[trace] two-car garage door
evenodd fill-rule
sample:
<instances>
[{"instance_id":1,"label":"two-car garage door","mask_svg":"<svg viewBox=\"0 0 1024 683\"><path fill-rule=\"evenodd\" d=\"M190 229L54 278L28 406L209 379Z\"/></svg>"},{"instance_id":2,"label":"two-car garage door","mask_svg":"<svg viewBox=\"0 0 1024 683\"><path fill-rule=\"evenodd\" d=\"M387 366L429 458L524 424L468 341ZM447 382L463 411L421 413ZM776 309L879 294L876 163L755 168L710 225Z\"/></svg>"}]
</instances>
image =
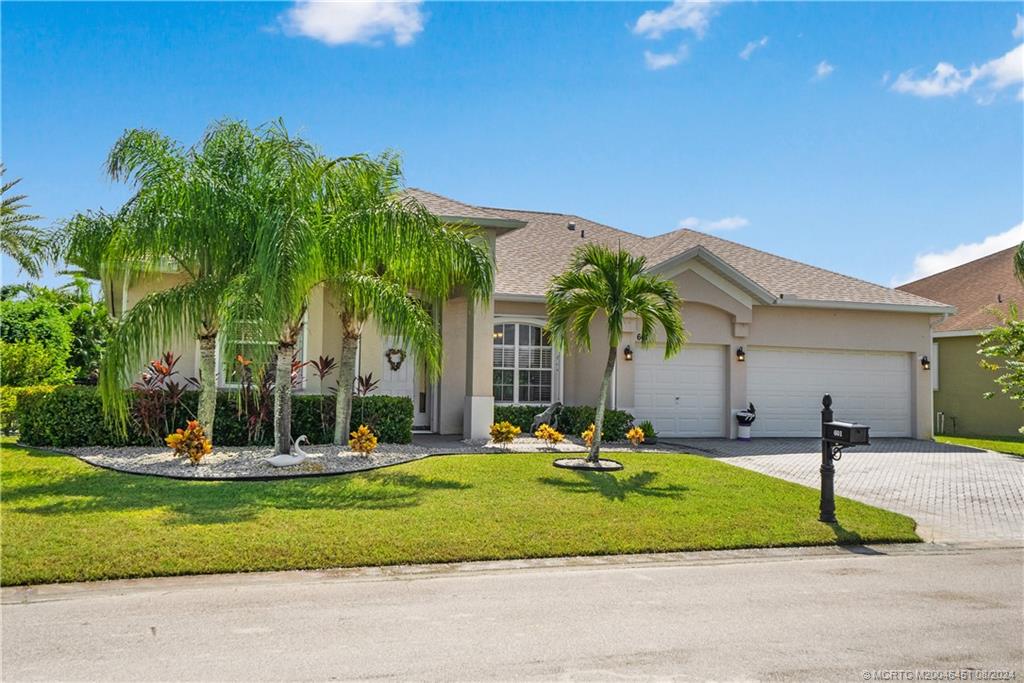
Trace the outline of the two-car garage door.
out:
<instances>
[{"instance_id":1,"label":"two-car garage door","mask_svg":"<svg viewBox=\"0 0 1024 683\"><path fill-rule=\"evenodd\" d=\"M747 347L747 398L756 405L757 417L752 431L755 436L820 436L821 397L825 392L833 395L837 419L868 423L874 436L911 436L910 354L900 353ZM665 361L662 348L637 351L634 363L634 412L637 418L651 420L660 435L724 437L728 432L727 364L738 362L728 356L727 347L714 345L689 345L678 356Z\"/></svg>"},{"instance_id":2,"label":"two-car garage door","mask_svg":"<svg viewBox=\"0 0 1024 683\"><path fill-rule=\"evenodd\" d=\"M821 398L826 393L832 394L836 419L861 422L869 425L873 436L909 436L911 432L910 356L905 353L893 353L750 347L747 352L748 396L758 411L751 433L756 436L820 436Z\"/></svg>"}]
</instances>

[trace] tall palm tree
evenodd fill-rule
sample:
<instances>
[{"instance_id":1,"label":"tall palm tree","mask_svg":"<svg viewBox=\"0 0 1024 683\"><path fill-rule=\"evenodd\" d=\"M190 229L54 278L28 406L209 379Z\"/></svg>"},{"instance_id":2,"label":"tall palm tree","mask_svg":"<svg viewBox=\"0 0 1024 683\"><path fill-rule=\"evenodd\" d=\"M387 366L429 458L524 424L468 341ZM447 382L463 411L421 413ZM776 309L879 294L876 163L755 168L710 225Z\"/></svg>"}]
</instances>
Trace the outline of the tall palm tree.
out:
<instances>
[{"instance_id":1,"label":"tall palm tree","mask_svg":"<svg viewBox=\"0 0 1024 683\"><path fill-rule=\"evenodd\" d=\"M626 315L635 315L639 320L641 329L638 339L642 347L649 347L656 341L657 326L665 331L665 357L669 358L682 350L686 336L680 312L681 300L673 283L659 276L645 272L647 259L595 244L588 244L577 249L567 270L555 277L547 293L548 331L554 346L564 351L572 339L580 349L590 352L591 346L591 323L600 312L606 315L609 347L605 370L596 407L594 437L587 460L598 462L605 407L611 377L614 370Z\"/></svg>"},{"instance_id":2,"label":"tall palm tree","mask_svg":"<svg viewBox=\"0 0 1024 683\"><path fill-rule=\"evenodd\" d=\"M334 443L343 444L348 432L351 412L351 388L356 374L355 359L364 324L372 317L380 333L390 335L411 350L430 378L436 378L441 368L441 339L427 306L439 306L458 286L474 301L487 300L493 287L493 265L489 248L477 231L463 226L446 225L416 201L402 193L403 188L400 158L391 152L378 157L352 156L332 169L321 227L328 288L332 293L343 328L339 358L339 376Z\"/></svg>"},{"instance_id":3,"label":"tall palm tree","mask_svg":"<svg viewBox=\"0 0 1024 683\"><path fill-rule=\"evenodd\" d=\"M26 194L11 195L10 192L22 179L6 180L6 167L0 162L0 216L0 250L12 258L25 273L32 277L40 278L47 245L47 237L46 232L31 224L41 216L22 212L28 207L24 202Z\"/></svg>"},{"instance_id":4,"label":"tall palm tree","mask_svg":"<svg viewBox=\"0 0 1024 683\"><path fill-rule=\"evenodd\" d=\"M130 183L136 193L116 215L80 214L66 224L62 243L66 259L107 279L134 277L171 268L184 276L178 285L146 295L121 317L105 353L100 376L100 392L109 416L124 430L128 409L123 390L145 356L165 349L183 335L197 338L200 351L200 391L197 417L209 435L213 434L216 403L216 358L218 337L224 324L228 296L240 297L241 278L252 258L253 241L260 225L278 209L268 196L277 189L277 175L272 173L281 150L277 136L269 127L252 130L242 122L226 121L213 124L194 147L186 149L170 138L150 130L127 130L112 147L106 166L111 179Z\"/></svg>"}]
</instances>

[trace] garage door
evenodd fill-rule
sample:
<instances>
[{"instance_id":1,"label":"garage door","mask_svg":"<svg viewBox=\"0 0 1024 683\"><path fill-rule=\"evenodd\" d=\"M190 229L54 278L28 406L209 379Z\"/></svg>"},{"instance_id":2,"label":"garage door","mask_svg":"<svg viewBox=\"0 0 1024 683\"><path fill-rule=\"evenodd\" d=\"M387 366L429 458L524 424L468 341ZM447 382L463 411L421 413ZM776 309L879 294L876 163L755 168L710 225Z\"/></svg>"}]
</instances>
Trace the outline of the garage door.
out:
<instances>
[{"instance_id":1,"label":"garage door","mask_svg":"<svg viewBox=\"0 0 1024 683\"><path fill-rule=\"evenodd\" d=\"M663 346L637 350L635 356L634 415L638 421L646 419L651 421L660 436L723 436L725 431L726 401L725 370L726 346L688 345L679 355L665 360Z\"/></svg>"},{"instance_id":2,"label":"garage door","mask_svg":"<svg viewBox=\"0 0 1024 683\"><path fill-rule=\"evenodd\" d=\"M836 419L867 423L873 436L911 436L910 354L831 351L750 347L748 351L748 397L757 409L757 418L752 428L753 436L820 436L820 414L822 394L829 393L833 396Z\"/></svg>"}]
</instances>

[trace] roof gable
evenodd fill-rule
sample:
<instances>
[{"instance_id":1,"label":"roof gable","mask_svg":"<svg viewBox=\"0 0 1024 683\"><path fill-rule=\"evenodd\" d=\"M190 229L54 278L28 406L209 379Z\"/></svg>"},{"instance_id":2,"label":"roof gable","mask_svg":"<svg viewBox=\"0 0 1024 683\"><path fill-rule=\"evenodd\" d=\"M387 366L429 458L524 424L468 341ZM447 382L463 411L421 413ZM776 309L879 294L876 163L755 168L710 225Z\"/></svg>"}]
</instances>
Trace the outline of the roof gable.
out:
<instances>
[{"instance_id":1,"label":"roof gable","mask_svg":"<svg viewBox=\"0 0 1024 683\"><path fill-rule=\"evenodd\" d=\"M567 268L575 248L585 243L597 243L646 257L652 270L665 269L692 259L698 260L751 295L755 303L833 307L873 307L934 313L952 312L949 307L929 299L822 269L689 229L678 230L654 237L644 237L571 214L470 206L455 202L467 212L477 210L489 217L494 216L522 223L522 228L499 235L496 244L496 294L501 297L537 298L544 296L552 278ZM433 211L431 203L423 202Z\"/></svg>"}]
</instances>

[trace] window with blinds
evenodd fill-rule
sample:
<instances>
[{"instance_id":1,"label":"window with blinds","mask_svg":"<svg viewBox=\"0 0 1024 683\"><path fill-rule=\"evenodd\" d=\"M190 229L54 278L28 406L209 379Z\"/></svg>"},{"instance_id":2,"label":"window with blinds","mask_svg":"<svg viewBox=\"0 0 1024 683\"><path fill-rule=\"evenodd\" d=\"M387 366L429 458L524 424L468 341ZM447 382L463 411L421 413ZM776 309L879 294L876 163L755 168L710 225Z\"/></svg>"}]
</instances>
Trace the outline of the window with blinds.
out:
<instances>
[{"instance_id":1,"label":"window with blinds","mask_svg":"<svg viewBox=\"0 0 1024 683\"><path fill-rule=\"evenodd\" d=\"M554 355L550 340L541 326L527 323L500 323L494 325L493 388L495 401L501 403L548 403L552 401L554 378Z\"/></svg>"}]
</instances>

